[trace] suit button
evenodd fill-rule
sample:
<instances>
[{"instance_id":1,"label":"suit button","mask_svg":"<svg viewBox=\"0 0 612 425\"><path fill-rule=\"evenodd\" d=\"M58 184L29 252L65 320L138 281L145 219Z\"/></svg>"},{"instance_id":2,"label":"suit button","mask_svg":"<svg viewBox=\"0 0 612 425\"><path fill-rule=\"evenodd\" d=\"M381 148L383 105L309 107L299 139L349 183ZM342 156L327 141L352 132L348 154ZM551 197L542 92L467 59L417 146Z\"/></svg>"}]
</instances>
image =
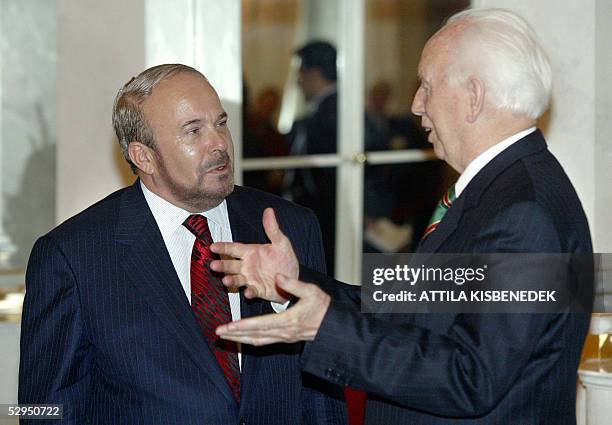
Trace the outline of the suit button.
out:
<instances>
[{"instance_id":1,"label":"suit button","mask_svg":"<svg viewBox=\"0 0 612 425\"><path fill-rule=\"evenodd\" d=\"M247 425L247 423L245 419L240 419L239 424L240 425Z\"/></svg>"},{"instance_id":2,"label":"suit button","mask_svg":"<svg viewBox=\"0 0 612 425\"><path fill-rule=\"evenodd\" d=\"M340 374L331 368L328 368L326 371L326 377L335 380L339 380L340 376Z\"/></svg>"}]
</instances>

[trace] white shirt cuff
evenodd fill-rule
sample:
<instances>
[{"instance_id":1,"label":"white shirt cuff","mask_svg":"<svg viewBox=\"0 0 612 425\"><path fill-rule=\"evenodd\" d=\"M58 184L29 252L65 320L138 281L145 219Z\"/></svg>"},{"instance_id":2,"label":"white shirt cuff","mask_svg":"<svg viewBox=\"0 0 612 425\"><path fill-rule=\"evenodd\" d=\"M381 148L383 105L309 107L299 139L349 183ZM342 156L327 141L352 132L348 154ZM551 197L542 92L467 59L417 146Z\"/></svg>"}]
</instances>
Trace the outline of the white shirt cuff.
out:
<instances>
[{"instance_id":1,"label":"white shirt cuff","mask_svg":"<svg viewBox=\"0 0 612 425\"><path fill-rule=\"evenodd\" d=\"M270 302L271 305L273 309L276 313L281 313L285 311L287 309L290 302L289 300L284 303L282 303Z\"/></svg>"}]
</instances>

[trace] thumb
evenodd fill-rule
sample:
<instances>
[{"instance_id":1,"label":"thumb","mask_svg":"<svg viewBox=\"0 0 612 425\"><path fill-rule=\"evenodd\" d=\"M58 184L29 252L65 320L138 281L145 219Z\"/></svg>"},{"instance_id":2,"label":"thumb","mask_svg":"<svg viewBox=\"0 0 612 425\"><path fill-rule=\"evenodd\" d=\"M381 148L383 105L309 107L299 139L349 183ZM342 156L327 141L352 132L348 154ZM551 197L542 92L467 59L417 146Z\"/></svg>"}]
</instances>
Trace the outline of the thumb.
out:
<instances>
[{"instance_id":1,"label":"thumb","mask_svg":"<svg viewBox=\"0 0 612 425\"><path fill-rule=\"evenodd\" d=\"M310 288L311 284L306 283L296 279L292 279L282 274L276 274L276 283L279 287L281 289L287 293L299 298L308 296L310 292Z\"/></svg>"},{"instance_id":2,"label":"thumb","mask_svg":"<svg viewBox=\"0 0 612 425\"><path fill-rule=\"evenodd\" d=\"M263 224L266 235L270 241L274 244L278 244L283 242L286 237L280 229L279 225L276 219L274 209L270 208L265 208L263 215Z\"/></svg>"}]
</instances>

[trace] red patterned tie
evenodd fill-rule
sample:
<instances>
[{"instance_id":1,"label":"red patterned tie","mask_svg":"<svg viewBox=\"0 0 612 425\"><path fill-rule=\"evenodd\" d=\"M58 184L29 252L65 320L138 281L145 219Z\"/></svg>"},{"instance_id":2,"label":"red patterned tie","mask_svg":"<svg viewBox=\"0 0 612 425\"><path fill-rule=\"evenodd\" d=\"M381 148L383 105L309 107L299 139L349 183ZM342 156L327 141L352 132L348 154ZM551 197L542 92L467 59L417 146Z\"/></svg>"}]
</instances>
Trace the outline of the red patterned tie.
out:
<instances>
[{"instance_id":1,"label":"red patterned tie","mask_svg":"<svg viewBox=\"0 0 612 425\"><path fill-rule=\"evenodd\" d=\"M237 401L240 402L240 374L237 350L237 345L233 342L220 339L215 333L216 327L232 320L227 289L222 284L220 275L210 269L210 262L219 257L210 251L210 246L212 242L212 237L205 217L201 215L191 215L182 224L196 236L192 252L191 263L191 300L192 308L201 326L205 337L227 379Z\"/></svg>"}]
</instances>

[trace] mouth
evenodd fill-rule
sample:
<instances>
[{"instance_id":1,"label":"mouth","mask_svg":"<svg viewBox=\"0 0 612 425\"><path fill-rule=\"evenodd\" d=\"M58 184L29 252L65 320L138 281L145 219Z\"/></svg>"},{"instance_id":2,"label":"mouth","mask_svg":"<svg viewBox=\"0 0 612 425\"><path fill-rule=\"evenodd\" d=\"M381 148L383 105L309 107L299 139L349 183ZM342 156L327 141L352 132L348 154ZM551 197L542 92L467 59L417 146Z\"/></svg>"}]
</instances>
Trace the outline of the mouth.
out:
<instances>
[{"instance_id":1,"label":"mouth","mask_svg":"<svg viewBox=\"0 0 612 425\"><path fill-rule=\"evenodd\" d=\"M430 143L433 144L433 135L434 135L433 131L433 127L426 126L422 126L423 130L424 131L426 140Z\"/></svg>"},{"instance_id":2,"label":"mouth","mask_svg":"<svg viewBox=\"0 0 612 425\"><path fill-rule=\"evenodd\" d=\"M218 164L210 168L206 171L207 173L218 174L226 173L229 169L229 163L224 163L222 164Z\"/></svg>"}]
</instances>

